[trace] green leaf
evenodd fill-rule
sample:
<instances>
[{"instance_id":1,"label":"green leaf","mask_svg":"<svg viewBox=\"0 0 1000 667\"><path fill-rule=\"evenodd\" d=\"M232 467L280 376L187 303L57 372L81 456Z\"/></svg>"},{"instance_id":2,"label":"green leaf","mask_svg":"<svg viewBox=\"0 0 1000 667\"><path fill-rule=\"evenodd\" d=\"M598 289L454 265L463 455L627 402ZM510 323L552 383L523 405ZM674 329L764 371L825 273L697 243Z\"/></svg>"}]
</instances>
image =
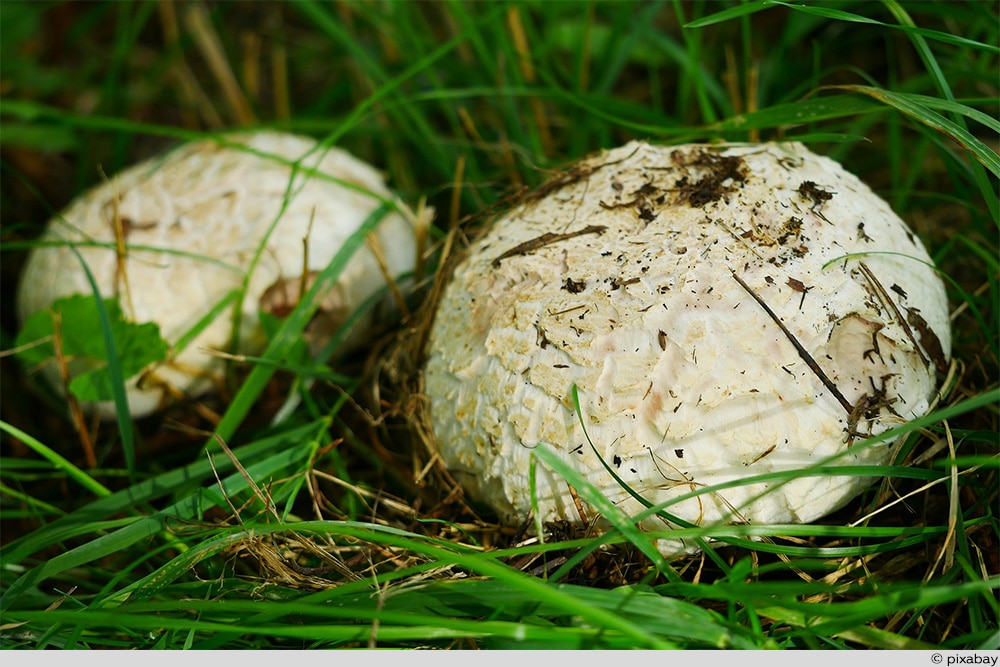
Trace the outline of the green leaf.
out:
<instances>
[{"instance_id":1,"label":"green leaf","mask_svg":"<svg viewBox=\"0 0 1000 667\"><path fill-rule=\"evenodd\" d=\"M684 24L684 28L691 29L702 28L743 17L778 6L830 20L873 25L888 29L900 30L911 34L929 38L945 43L965 48L997 53L1000 49L995 45L935 30L923 29L910 25L899 25L887 23L868 17L829 7L817 6L813 4L783 2L779 0L762 0L761 2L741 4Z\"/></svg>"},{"instance_id":2,"label":"green leaf","mask_svg":"<svg viewBox=\"0 0 1000 667\"><path fill-rule=\"evenodd\" d=\"M752 112L737 115L705 127L712 132L742 132L750 130L794 127L838 118L853 117L863 114L884 110L885 106L868 99L851 95L835 95L837 96L817 97L789 103L779 104Z\"/></svg>"},{"instance_id":3,"label":"green leaf","mask_svg":"<svg viewBox=\"0 0 1000 667\"><path fill-rule=\"evenodd\" d=\"M54 301L50 309L35 312L29 317L17 339L18 357L26 364L32 366L54 362L56 353L53 341L58 322L59 337L62 354L67 360L71 376L69 389L79 399L85 401L107 401L113 399L113 390L96 298L91 296L76 295ZM113 298L104 301L110 319L112 332L123 376L132 377L149 365L167 358L168 343L160 336L159 326L154 323L137 324L126 320L119 304Z\"/></svg>"},{"instance_id":4,"label":"green leaf","mask_svg":"<svg viewBox=\"0 0 1000 667\"><path fill-rule=\"evenodd\" d=\"M4 123L4 131L0 137L0 145L10 148L16 147L32 149L44 152L58 152L78 150L78 140L74 132L69 128L62 126L47 124L31 124L14 121Z\"/></svg>"},{"instance_id":5,"label":"green leaf","mask_svg":"<svg viewBox=\"0 0 1000 667\"><path fill-rule=\"evenodd\" d=\"M280 361L292 364L297 364L303 367L308 367L311 361L309 346L303 338L294 342L283 359ZM269 342L275 338L279 333L281 328L285 320L263 310L258 313L259 320L266 337Z\"/></svg>"},{"instance_id":6,"label":"green leaf","mask_svg":"<svg viewBox=\"0 0 1000 667\"><path fill-rule=\"evenodd\" d=\"M1000 158L989 146L963 127L933 110L926 105L928 97L908 95L868 86L844 85L835 88L865 95L894 108L914 120L943 134L956 142L976 158L995 176L1000 176ZM937 101L933 104L939 108L944 108L979 119L983 116L952 101L947 108L944 101Z\"/></svg>"},{"instance_id":7,"label":"green leaf","mask_svg":"<svg viewBox=\"0 0 1000 667\"><path fill-rule=\"evenodd\" d=\"M65 472L67 476L100 497L108 497L112 492L86 472L80 469L57 452L26 432L12 425L0 420L0 432L4 432L15 438L51 464L54 469ZM5 553L9 554L10 543L7 543Z\"/></svg>"}]
</instances>

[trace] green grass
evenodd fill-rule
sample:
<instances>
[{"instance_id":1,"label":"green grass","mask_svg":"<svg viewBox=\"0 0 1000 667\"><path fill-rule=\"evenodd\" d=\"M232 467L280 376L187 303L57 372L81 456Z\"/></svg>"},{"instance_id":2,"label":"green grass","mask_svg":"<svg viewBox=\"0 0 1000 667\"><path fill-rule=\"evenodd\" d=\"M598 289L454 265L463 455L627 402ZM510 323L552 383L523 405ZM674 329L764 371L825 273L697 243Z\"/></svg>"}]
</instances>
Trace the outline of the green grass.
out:
<instances>
[{"instance_id":1,"label":"green grass","mask_svg":"<svg viewBox=\"0 0 1000 667\"><path fill-rule=\"evenodd\" d=\"M675 534L723 540L702 556L667 561L611 506L604 508L616 527L600 537L572 530L524 540L460 497L446 473L433 465L405 417L411 407L388 371L349 357L333 367L283 363L311 315L307 299L252 366L233 369L237 387L214 424L185 405L132 425L125 414L95 429L96 468L86 466L80 438L58 404L39 409L28 373L9 356L2 356L0 646L7 648L634 648L995 649L1000 647L998 476L998 304L999 20L992 2L846 2L797 5L774 2L384 2L218 3L1 3L0 8L0 186L3 242L0 347L11 350L19 330L11 306L19 267L45 222L86 186L176 143L244 125L278 127L342 146L384 169L402 198L413 205L422 197L435 207L434 251L456 225L471 234L506 198L586 154L636 138L665 142L796 139L841 162L887 199L924 241L946 280L953 309L954 367L936 411L901 430L903 445L894 466L854 471L885 479L847 508L813 526L688 527ZM411 330L405 322L372 350L372 360L390 357ZM221 45L222 69L204 55L213 39ZM291 393L300 399L276 424L270 421ZM588 484L562 471L585 498ZM335 276L352 248L326 269ZM543 451L536 465L560 466Z\"/></svg>"}]
</instances>

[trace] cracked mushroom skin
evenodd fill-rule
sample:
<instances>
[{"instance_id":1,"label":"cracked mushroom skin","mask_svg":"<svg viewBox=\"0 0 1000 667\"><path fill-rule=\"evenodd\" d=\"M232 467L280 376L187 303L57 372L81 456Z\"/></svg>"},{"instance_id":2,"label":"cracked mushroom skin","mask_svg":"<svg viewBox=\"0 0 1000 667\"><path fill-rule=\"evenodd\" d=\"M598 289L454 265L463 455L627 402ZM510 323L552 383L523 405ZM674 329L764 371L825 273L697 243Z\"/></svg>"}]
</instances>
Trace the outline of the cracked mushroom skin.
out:
<instances>
[{"instance_id":1,"label":"cracked mushroom skin","mask_svg":"<svg viewBox=\"0 0 1000 667\"><path fill-rule=\"evenodd\" d=\"M508 523L521 523L534 508L543 522L582 519L566 481L540 465L536 467L537 507L530 498L529 461L535 446L550 445L630 517L646 509L604 469L607 464L635 493L692 524L811 522L841 507L872 482L872 477L805 475L714 490L677 501L684 494L762 474L801 470L838 454L836 465L881 465L890 461L894 442L860 443L928 412L951 351L946 292L922 244L885 202L835 161L813 154L799 143L661 146L635 142L584 160L534 191L493 223L456 266L438 306L428 342L425 381L436 448L458 479ZM665 538L657 544L666 555L692 551L694 546ZM672 526L655 516L641 521L643 529L662 531ZM571 395L578 387L580 418Z\"/></svg>"},{"instance_id":2,"label":"cracked mushroom skin","mask_svg":"<svg viewBox=\"0 0 1000 667\"><path fill-rule=\"evenodd\" d=\"M261 310L281 316L290 311L309 282L328 265L347 239L383 201L395 201L378 170L338 148L322 148L312 138L267 131L225 137L225 143L208 140L184 144L162 156L135 165L79 197L49 225L41 240L75 245L94 276L103 297L118 296L125 316L136 322L157 322L163 338L172 344L191 329L231 292L241 288L256 253L263 248L249 279L242 306L238 350L246 355L259 352L265 343L259 319ZM353 256L324 300L313 324L331 333L368 297L386 286L386 277L370 245L377 245L393 279L412 270L416 259L415 233L411 222L394 210L382 220L368 241ZM131 378L125 383L132 416L147 416L177 395L197 396L218 380L222 362L208 350L228 350L233 336L232 308L227 308L175 357L154 367L148 376ZM18 313L22 322L60 297L93 293L79 262L66 245L48 245L32 250L19 285ZM115 415L112 404L85 405L108 419ZM351 334L354 342L363 339L370 318ZM45 367L54 387L60 385L53 363ZM123 259L115 248L119 239L128 245Z\"/></svg>"}]
</instances>

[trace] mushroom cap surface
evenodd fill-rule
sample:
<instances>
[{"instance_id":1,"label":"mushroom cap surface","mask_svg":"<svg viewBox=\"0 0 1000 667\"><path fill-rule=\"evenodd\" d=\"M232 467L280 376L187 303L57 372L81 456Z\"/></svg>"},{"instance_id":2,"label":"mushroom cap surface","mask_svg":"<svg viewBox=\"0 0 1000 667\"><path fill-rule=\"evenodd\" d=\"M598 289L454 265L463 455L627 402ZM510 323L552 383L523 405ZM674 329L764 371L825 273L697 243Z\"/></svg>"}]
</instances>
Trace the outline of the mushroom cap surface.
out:
<instances>
[{"instance_id":1,"label":"mushroom cap surface","mask_svg":"<svg viewBox=\"0 0 1000 667\"><path fill-rule=\"evenodd\" d=\"M226 137L225 144L209 140L192 142L129 168L79 197L51 222L40 240L68 244L40 246L30 253L20 281L17 308L22 324L33 312L49 307L58 297L94 293L79 262L67 245L75 245L90 269L103 297L118 296L125 316L132 321L158 323L163 339L172 344L199 322L232 291L241 288L256 253L261 252L244 294L237 350L247 355L259 352L265 341L259 318L261 309L281 314L293 308L301 292L303 271L311 275L324 270L346 240L382 202L395 200L377 169L340 149L321 147L314 139L268 130ZM127 380L127 393L133 417L148 415L179 391L192 396L206 391L221 368L221 360L206 350L228 350L233 336L232 308L226 309L168 363L158 365L140 389L138 376ZM320 309L334 329L365 299L387 284L373 251L366 244L354 254ZM395 210L382 219L375 233L389 273L394 278L413 269L417 253L413 225ZM129 247L121 263L115 245L120 236ZM109 404L89 405L104 416L114 415ZM54 386L59 386L58 373L48 364Z\"/></svg>"},{"instance_id":2,"label":"mushroom cap surface","mask_svg":"<svg viewBox=\"0 0 1000 667\"><path fill-rule=\"evenodd\" d=\"M529 467L533 448L547 443L629 517L646 509L606 469L650 503L691 524L811 522L843 506L874 480L870 476L809 474L740 485L739 479L807 468L839 453L835 466L889 463L893 441L861 442L927 413L951 350L946 292L922 243L881 198L835 162L794 143L660 146L634 142L586 159L537 189L492 223L458 263L438 305L429 338L424 378L436 448L456 477L506 522L520 524L534 508L543 522L581 519L566 481L542 465L536 467L537 507L532 505ZM692 545L665 538L657 544L666 555L692 550ZM640 527L661 532L672 524L649 516ZM705 492L706 488L729 482L737 485ZM583 503L589 519L596 510Z\"/></svg>"}]
</instances>

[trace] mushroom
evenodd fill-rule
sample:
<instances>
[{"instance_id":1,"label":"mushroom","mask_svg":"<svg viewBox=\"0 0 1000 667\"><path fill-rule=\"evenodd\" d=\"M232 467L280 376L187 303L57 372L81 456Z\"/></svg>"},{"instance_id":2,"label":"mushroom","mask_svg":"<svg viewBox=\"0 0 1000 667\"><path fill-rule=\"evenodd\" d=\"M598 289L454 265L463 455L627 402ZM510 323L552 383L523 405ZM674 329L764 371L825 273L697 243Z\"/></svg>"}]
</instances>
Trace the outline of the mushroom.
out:
<instances>
[{"instance_id":1,"label":"mushroom","mask_svg":"<svg viewBox=\"0 0 1000 667\"><path fill-rule=\"evenodd\" d=\"M528 195L493 223L458 262L438 304L428 341L424 379L436 449L457 478L506 523L522 523L532 510L540 522L591 520L597 511L585 502L579 508L566 481L540 464L535 470L537 505L531 499L530 461L535 447L546 444L630 517L646 509L628 490L684 522L701 526L811 522L845 505L873 481L871 476L802 474L802 470L839 454L836 465L882 465L892 460L893 439L860 443L928 412L951 351L946 291L920 241L882 199L833 160L815 155L798 143L659 146L635 142L584 160ZM665 555L696 551L694 543L663 538L656 544ZM664 518L646 515L639 527L657 532L677 527ZM739 484L743 478L784 471L785 479Z\"/></svg>"},{"instance_id":2,"label":"mushroom","mask_svg":"<svg viewBox=\"0 0 1000 667\"><path fill-rule=\"evenodd\" d=\"M19 285L18 312L22 325L33 312L48 308L61 296L94 293L83 269L69 247L75 246L92 273L103 297L117 297L127 320L158 323L163 339L173 344L203 320L249 277L243 297L237 351L252 355L265 344L259 313L287 314L317 274L325 268L345 242L382 203L395 201L380 174L370 165L339 149L323 147L308 138L268 130L228 137L222 142L206 140L185 144L160 157L135 165L79 197L52 221L28 259ZM398 202L342 271L334 288L323 300L312 326L320 339L336 330L359 305L393 280L414 269L417 249L413 222L398 212L407 210ZM179 394L195 396L209 389L218 377L222 361L212 350L228 351L233 335L232 308L226 308L174 357L125 383L132 416L146 416ZM373 320L370 316L348 339L361 342ZM101 403L88 406L103 416L113 417L113 405ZM56 388L60 385L55 363L45 369Z\"/></svg>"}]
</instances>

